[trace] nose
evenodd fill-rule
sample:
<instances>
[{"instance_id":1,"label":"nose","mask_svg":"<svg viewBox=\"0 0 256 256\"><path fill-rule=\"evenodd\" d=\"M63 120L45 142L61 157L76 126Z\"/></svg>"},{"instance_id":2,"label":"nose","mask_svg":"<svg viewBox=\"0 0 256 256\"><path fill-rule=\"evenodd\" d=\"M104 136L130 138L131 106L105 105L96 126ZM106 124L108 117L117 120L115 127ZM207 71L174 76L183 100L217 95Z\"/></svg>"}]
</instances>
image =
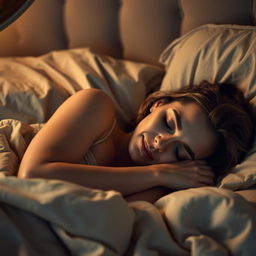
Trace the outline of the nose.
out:
<instances>
[{"instance_id":1,"label":"nose","mask_svg":"<svg viewBox=\"0 0 256 256\"><path fill-rule=\"evenodd\" d=\"M178 139L177 136L169 134L159 134L155 136L154 141L154 148L160 152L161 152L165 151L167 147L168 147L172 144Z\"/></svg>"}]
</instances>

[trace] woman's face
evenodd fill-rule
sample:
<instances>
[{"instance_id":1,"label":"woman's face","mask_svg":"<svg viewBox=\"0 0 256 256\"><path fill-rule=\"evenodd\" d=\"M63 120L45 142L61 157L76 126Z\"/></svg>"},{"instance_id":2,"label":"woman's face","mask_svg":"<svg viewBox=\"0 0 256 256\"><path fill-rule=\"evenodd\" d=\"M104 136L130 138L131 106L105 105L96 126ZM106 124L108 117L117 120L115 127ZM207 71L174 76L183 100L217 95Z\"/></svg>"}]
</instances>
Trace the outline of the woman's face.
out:
<instances>
[{"instance_id":1,"label":"woman's face","mask_svg":"<svg viewBox=\"0 0 256 256\"><path fill-rule=\"evenodd\" d=\"M151 113L140 122L136 128L131 138L129 146L129 152L132 159L135 163L143 165L162 163L167 163L185 160L205 159L213 153L216 145L216 136L208 121L206 114L198 104L192 102L186 104L176 101L170 103L164 104L163 100L159 100L151 107Z\"/></svg>"}]
</instances>

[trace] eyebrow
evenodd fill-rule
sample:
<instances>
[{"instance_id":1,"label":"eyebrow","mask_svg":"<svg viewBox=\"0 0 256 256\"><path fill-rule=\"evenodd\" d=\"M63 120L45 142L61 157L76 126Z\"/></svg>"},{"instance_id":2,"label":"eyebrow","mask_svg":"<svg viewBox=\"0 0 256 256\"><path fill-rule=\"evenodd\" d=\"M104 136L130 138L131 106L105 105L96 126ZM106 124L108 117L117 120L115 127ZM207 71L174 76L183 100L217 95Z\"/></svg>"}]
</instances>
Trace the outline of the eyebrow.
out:
<instances>
[{"instance_id":1,"label":"eyebrow","mask_svg":"<svg viewBox=\"0 0 256 256\"><path fill-rule=\"evenodd\" d=\"M178 113L178 111L174 109L173 110L175 116L177 127L179 131L182 130L182 119L180 113ZM186 151L189 155L191 158L191 160L194 160L195 158L195 154L192 150L186 143L182 143Z\"/></svg>"},{"instance_id":2,"label":"eyebrow","mask_svg":"<svg viewBox=\"0 0 256 256\"><path fill-rule=\"evenodd\" d=\"M175 116L177 127L179 131L182 129L182 125L181 118L180 114L174 109L173 110Z\"/></svg>"}]
</instances>

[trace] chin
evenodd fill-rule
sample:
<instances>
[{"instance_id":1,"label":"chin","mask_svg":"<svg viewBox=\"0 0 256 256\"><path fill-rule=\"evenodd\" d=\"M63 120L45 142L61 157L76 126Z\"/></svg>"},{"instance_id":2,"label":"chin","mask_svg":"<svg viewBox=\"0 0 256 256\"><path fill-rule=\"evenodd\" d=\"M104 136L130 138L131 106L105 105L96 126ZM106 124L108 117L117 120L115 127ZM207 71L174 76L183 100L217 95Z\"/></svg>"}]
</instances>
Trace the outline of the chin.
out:
<instances>
[{"instance_id":1,"label":"chin","mask_svg":"<svg viewBox=\"0 0 256 256\"><path fill-rule=\"evenodd\" d=\"M130 152L130 157L133 164L136 165L146 165L145 161L143 161L143 159L139 156L139 152L132 152L131 154Z\"/></svg>"},{"instance_id":2,"label":"chin","mask_svg":"<svg viewBox=\"0 0 256 256\"><path fill-rule=\"evenodd\" d=\"M131 160L131 162L135 165L142 165L142 166L146 165L150 165L151 163L145 158L143 156L140 150L141 144L140 146L141 140L141 136L137 136L139 137L136 143L135 144L131 144L129 149L129 153Z\"/></svg>"}]
</instances>

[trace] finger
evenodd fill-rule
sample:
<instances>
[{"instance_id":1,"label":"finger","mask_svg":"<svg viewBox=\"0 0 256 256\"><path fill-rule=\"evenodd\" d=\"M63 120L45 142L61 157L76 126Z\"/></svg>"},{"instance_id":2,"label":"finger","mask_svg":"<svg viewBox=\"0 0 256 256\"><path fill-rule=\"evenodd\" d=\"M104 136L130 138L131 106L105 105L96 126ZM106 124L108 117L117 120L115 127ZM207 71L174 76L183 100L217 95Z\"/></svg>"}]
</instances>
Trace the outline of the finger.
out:
<instances>
[{"instance_id":1,"label":"finger","mask_svg":"<svg viewBox=\"0 0 256 256\"><path fill-rule=\"evenodd\" d=\"M202 170L208 173L213 173L212 168L210 166L206 165L201 165L199 166L198 166L200 170Z\"/></svg>"},{"instance_id":2,"label":"finger","mask_svg":"<svg viewBox=\"0 0 256 256\"><path fill-rule=\"evenodd\" d=\"M210 169L200 169L199 172L200 175L214 178L215 176L214 172Z\"/></svg>"},{"instance_id":3,"label":"finger","mask_svg":"<svg viewBox=\"0 0 256 256\"><path fill-rule=\"evenodd\" d=\"M183 160L181 161L180 161L175 162L181 165L184 165L193 163L193 161L189 160Z\"/></svg>"},{"instance_id":4,"label":"finger","mask_svg":"<svg viewBox=\"0 0 256 256\"><path fill-rule=\"evenodd\" d=\"M215 183L213 178L205 176L201 176L199 180L200 182L201 183L207 185L214 185Z\"/></svg>"},{"instance_id":5,"label":"finger","mask_svg":"<svg viewBox=\"0 0 256 256\"><path fill-rule=\"evenodd\" d=\"M210 173L210 172L214 173L212 171L212 167L207 164L204 162L199 163L197 162L192 162L188 165L187 166L187 167L193 169L195 171L205 171Z\"/></svg>"},{"instance_id":6,"label":"finger","mask_svg":"<svg viewBox=\"0 0 256 256\"><path fill-rule=\"evenodd\" d=\"M196 162L196 163L198 166L207 170L211 170L212 172L212 166L209 165L208 162L204 161L199 161L201 162Z\"/></svg>"},{"instance_id":7,"label":"finger","mask_svg":"<svg viewBox=\"0 0 256 256\"><path fill-rule=\"evenodd\" d=\"M202 165L200 164L204 165L208 165L208 162L205 160L194 160L193 162L197 164L199 164Z\"/></svg>"},{"instance_id":8,"label":"finger","mask_svg":"<svg viewBox=\"0 0 256 256\"><path fill-rule=\"evenodd\" d=\"M201 160L197 160L193 161L189 160L185 160L187 161L183 161L179 163L185 164L189 166L194 166L203 167L207 169L211 169L212 168L208 165L207 161Z\"/></svg>"}]
</instances>

